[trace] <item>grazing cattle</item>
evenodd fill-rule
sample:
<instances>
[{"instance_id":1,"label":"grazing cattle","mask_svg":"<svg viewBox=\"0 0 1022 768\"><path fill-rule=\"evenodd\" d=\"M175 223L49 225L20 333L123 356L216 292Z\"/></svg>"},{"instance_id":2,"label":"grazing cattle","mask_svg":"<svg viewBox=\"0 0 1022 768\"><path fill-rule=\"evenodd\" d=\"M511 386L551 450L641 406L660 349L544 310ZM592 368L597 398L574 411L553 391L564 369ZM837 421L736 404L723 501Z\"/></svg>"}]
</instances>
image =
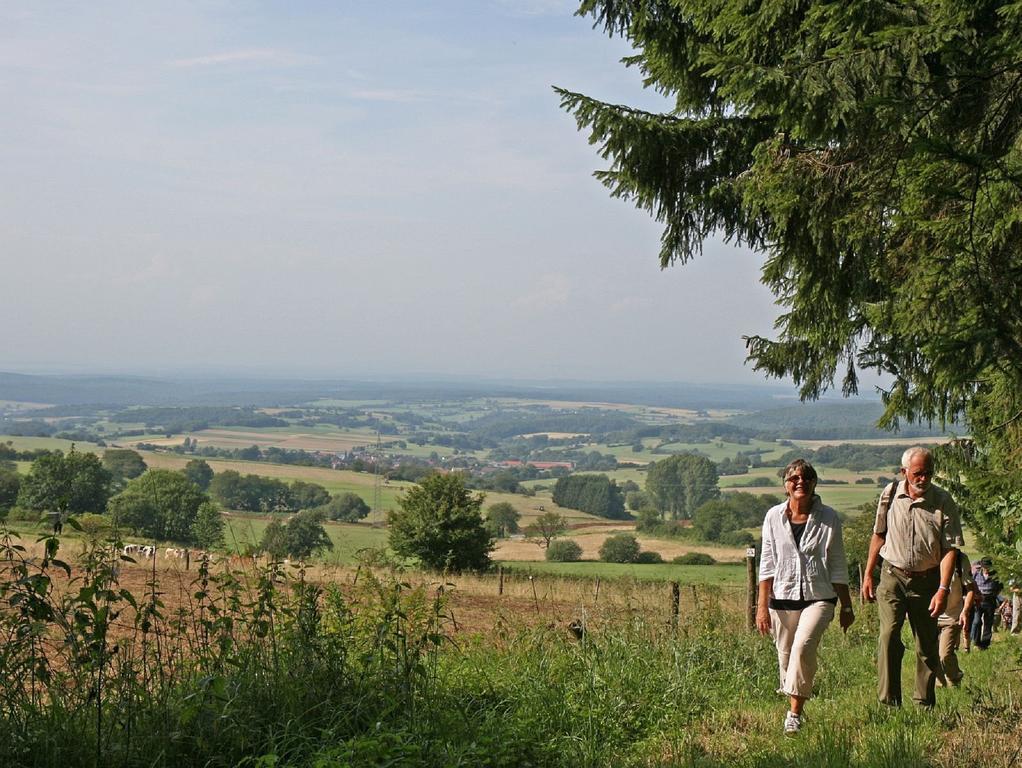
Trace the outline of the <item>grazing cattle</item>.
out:
<instances>
[{"instance_id":1,"label":"grazing cattle","mask_svg":"<svg viewBox=\"0 0 1022 768\"><path fill-rule=\"evenodd\" d=\"M185 559L185 550L181 548L167 548L165 551L165 556L169 559Z\"/></svg>"},{"instance_id":2,"label":"grazing cattle","mask_svg":"<svg viewBox=\"0 0 1022 768\"><path fill-rule=\"evenodd\" d=\"M146 559L155 559L156 554L156 550L155 546L151 545L142 546L140 550L141 556Z\"/></svg>"},{"instance_id":3,"label":"grazing cattle","mask_svg":"<svg viewBox=\"0 0 1022 768\"><path fill-rule=\"evenodd\" d=\"M133 544L129 543L124 545L122 552L124 556L136 556L140 553L141 547L137 544Z\"/></svg>"}]
</instances>

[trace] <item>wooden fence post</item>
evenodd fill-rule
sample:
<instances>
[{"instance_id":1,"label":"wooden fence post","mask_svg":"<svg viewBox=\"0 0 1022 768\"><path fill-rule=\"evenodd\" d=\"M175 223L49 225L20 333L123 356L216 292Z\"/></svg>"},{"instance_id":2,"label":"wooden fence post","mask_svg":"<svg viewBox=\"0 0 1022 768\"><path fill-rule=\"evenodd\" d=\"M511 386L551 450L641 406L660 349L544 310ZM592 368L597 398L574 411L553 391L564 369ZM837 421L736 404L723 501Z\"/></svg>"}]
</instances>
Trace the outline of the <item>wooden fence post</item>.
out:
<instances>
[{"instance_id":1,"label":"wooden fence post","mask_svg":"<svg viewBox=\"0 0 1022 768\"><path fill-rule=\"evenodd\" d=\"M190 570L190 549L185 548L184 552L185 560L185 567L186 571Z\"/></svg>"},{"instance_id":2,"label":"wooden fence post","mask_svg":"<svg viewBox=\"0 0 1022 768\"><path fill-rule=\"evenodd\" d=\"M598 576L595 582L595 586L594 603L598 602L599 596L600 591L601 581L600 577Z\"/></svg>"},{"instance_id":3,"label":"wooden fence post","mask_svg":"<svg viewBox=\"0 0 1022 768\"><path fill-rule=\"evenodd\" d=\"M749 547L746 551L747 581L747 629L754 632L756 628L755 622L757 595L757 584L755 562L755 547Z\"/></svg>"},{"instance_id":4,"label":"wooden fence post","mask_svg":"<svg viewBox=\"0 0 1022 768\"><path fill-rule=\"evenodd\" d=\"M504 570L502 566L498 566L498 595L502 595L504 590Z\"/></svg>"},{"instance_id":5,"label":"wooden fence post","mask_svg":"<svg viewBox=\"0 0 1022 768\"><path fill-rule=\"evenodd\" d=\"M677 630L679 619L680 595L680 583L674 580L671 584L671 613L672 619L671 621L673 629Z\"/></svg>"}]
</instances>

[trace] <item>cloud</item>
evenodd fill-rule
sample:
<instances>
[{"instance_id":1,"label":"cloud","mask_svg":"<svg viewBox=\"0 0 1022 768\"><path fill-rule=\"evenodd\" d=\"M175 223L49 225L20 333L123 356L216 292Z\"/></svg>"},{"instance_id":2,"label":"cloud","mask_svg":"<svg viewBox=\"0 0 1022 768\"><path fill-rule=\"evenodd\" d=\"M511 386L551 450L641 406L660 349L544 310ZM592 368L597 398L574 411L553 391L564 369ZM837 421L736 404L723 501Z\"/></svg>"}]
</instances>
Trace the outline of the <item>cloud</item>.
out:
<instances>
[{"instance_id":1,"label":"cloud","mask_svg":"<svg viewBox=\"0 0 1022 768\"><path fill-rule=\"evenodd\" d=\"M498 0L497 5L506 12L516 16L571 16L577 10L578 4L577 0Z\"/></svg>"},{"instance_id":2,"label":"cloud","mask_svg":"<svg viewBox=\"0 0 1022 768\"><path fill-rule=\"evenodd\" d=\"M374 101L396 103L416 103L425 102L431 100L430 96L423 92L407 90L383 89L369 89L351 92L350 97L357 100Z\"/></svg>"},{"instance_id":3,"label":"cloud","mask_svg":"<svg viewBox=\"0 0 1022 768\"><path fill-rule=\"evenodd\" d=\"M250 49L217 53L195 57L172 60L167 65L173 68L191 68L215 66L254 62L287 65L293 65L303 62L307 58L298 55L273 49Z\"/></svg>"},{"instance_id":4,"label":"cloud","mask_svg":"<svg viewBox=\"0 0 1022 768\"><path fill-rule=\"evenodd\" d=\"M567 275L560 273L548 273L539 276L533 288L529 291L517 297L512 303L514 308L535 311L562 307L568 304L571 293L571 286L572 282Z\"/></svg>"}]
</instances>

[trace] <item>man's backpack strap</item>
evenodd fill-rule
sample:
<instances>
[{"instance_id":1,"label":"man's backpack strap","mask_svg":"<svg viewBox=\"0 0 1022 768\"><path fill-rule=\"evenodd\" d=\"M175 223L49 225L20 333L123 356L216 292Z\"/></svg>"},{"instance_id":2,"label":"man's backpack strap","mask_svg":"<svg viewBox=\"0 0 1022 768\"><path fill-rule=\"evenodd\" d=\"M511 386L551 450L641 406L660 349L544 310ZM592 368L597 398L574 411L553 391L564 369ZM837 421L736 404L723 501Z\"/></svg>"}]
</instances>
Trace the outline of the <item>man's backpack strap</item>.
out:
<instances>
[{"instance_id":1,"label":"man's backpack strap","mask_svg":"<svg viewBox=\"0 0 1022 768\"><path fill-rule=\"evenodd\" d=\"M883 506L883 510L885 517L886 517L893 502L893 499L897 491L898 480L894 480L891 484L882 494L881 499ZM884 501L884 497L886 494L886 501Z\"/></svg>"}]
</instances>

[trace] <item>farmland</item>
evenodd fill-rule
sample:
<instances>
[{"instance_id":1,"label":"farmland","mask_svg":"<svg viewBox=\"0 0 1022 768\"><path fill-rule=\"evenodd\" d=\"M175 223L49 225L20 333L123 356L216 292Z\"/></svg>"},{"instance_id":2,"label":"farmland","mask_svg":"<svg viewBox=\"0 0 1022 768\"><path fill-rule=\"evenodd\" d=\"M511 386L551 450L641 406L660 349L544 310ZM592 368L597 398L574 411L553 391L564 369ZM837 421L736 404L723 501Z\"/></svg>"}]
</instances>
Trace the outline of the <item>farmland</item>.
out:
<instances>
[{"instance_id":1,"label":"farmland","mask_svg":"<svg viewBox=\"0 0 1022 768\"><path fill-rule=\"evenodd\" d=\"M214 471L317 484L334 496L352 492L375 507L364 522L322 524L333 547L299 567L252 558L268 525L289 515L224 509L226 549L205 572L194 550L189 568L160 551L154 561L102 563L113 551L93 535L71 530L58 543L76 582L53 570L26 599L53 622L36 643L9 642L4 651L5 712L22 719L0 734L0 748L23 764L372 766L376 765L693 766L820 764L871 766L881 752L889 765L934 765L983 752L985 765L1011 765L1011 755L966 716L979 702L1007 722L1018 722L1017 678L993 673L1010 662L1014 642L1000 636L990 653L965 660L977 688L945 692L937 715L878 711L873 702L874 608L865 605L849 634L827 631L808 733L795 743L778 738L782 704L774 698L776 660L769 642L746 631L746 548L699 540L690 527L668 537L636 530L633 520L609 520L553 504L551 490L565 473L604 474L621 487L644 489L648 463L690 453L718 462L749 460L747 472L719 477L721 493L781 494L777 476L783 454L828 444L735 433L732 410L536 398L471 398L460 401L330 400L237 411L239 420L277 419L268 427L197 422L230 418L230 410L179 411L185 430L172 434L146 409L99 413L74 425L76 450L101 454L111 445L136 449L149 468L177 471L200 457ZM527 525L546 511L562 514L583 556L579 562L546 562L544 547L520 535L495 541L493 571L479 574L429 573L390 554L386 516L415 483L400 476L408 467L460 474L470 483L502 482L508 490L486 489L484 507L507 501ZM889 461L870 466L819 465L823 501L848 514L875 500ZM636 534L641 550L659 554L666 563L600 563L602 543L621 532ZM45 522L11 521L27 545L25 573L40 568ZM18 451L69 449L72 441L54 436L2 438ZM18 551L10 548L4 577L8 595L19 591ZM115 617L108 627L72 621L105 607ZM717 565L680 565L669 561L688 552L710 555ZM9 638L20 638L21 613L0 614ZM33 692L16 681L42 670L42 677ZM22 477L31 470L30 460L13 464ZM129 530L107 534L144 542ZM126 735L142 729L149 735L143 742ZM71 661L73 647L94 649ZM671 581L679 584L676 620Z\"/></svg>"},{"instance_id":2,"label":"farmland","mask_svg":"<svg viewBox=\"0 0 1022 768\"><path fill-rule=\"evenodd\" d=\"M320 399L292 406L237 411L239 420L273 419L267 426L232 426L230 409L137 409L89 412L108 446L136 447L149 468L179 470L200 456L217 475L229 471L283 481L315 483L333 496L354 493L373 508L364 523L382 524L412 483L392 470L403 465L443 471L460 471L482 483L502 465L491 457L515 459L506 465L526 466L529 461L579 465L576 471L603 473L620 485L645 488L647 464L675 455L692 453L718 462L753 456L748 473L721 476L718 483L722 493L778 494L783 490L776 480L781 456L801 445L810 451L832 443L828 439L775 441L761 436L726 437L735 433L728 423L740 410L652 406L608 400L479 397L460 400ZM517 492L487 488L485 506L506 502L518 513L523 528L545 511L555 510L566 519L569 529L564 535L581 545L583 560L596 561L600 546L614 527L583 511L555 506L550 495L559 475L549 470L518 474ZM850 515L876 499L879 479L891 471L885 464L861 471L820 464L822 483L818 489L825 502ZM327 556L335 563L351 563L357 550L366 547L386 548L386 530L365 526L346 527L331 523L326 529L335 549ZM640 534L640 546L669 560L683 553L701 552L723 562L739 560L744 549L685 539L663 539ZM227 517L228 546L236 551L256 545L271 517L234 513ZM493 556L500 562L538 563L545 550L527 541L499 540ZM69 449L71 441L54 437L13 437L5 438L16 450ZM173 418L192 427L173 435L152 419ZM22 412L26 418L61 421L38 404ZM77 451L104 452L98 441L75 440ZM593 456L618 467L594 470L583 468ZM892 439L849 438L848 443L889 444ZM332 466L316 466L326 456L343 457ZM586 532L578 527L604 523L602 533ZM651 430L660 436L626 437L632 427L643 435ZM597 430L593 433L565 428L570 424ZM302 461L278 462L292 454L302 456ZM27 461L15 465L23 475L29 469ZM627 521L616 528L627 531L633 525ZM219 423L196 424L213 418Z\"/></svg>"}]
</instances>

